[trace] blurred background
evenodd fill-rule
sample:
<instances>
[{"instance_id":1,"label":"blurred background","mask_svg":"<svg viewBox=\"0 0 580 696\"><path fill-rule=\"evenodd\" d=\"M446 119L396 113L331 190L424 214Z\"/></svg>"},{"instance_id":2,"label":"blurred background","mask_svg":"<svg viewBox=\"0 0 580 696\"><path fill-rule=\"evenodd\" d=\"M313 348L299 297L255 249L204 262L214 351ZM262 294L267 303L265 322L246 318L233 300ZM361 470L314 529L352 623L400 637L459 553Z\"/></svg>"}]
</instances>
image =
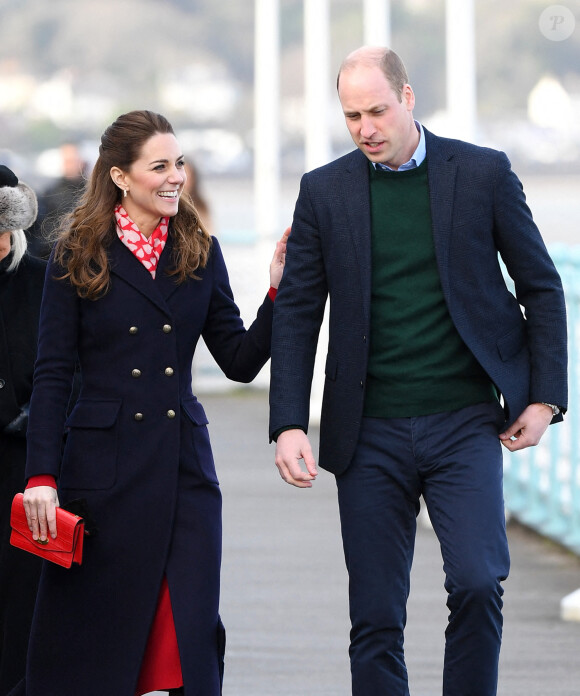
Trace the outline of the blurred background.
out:
<instances>
[{"instance_id":1,"label":"blurred background","mask_svg":"<svg viewBox=\"0 0 580 696\"><path fill-rule=\"evenodd\" d=\"M199 168L208 177L251 177L255 137L268 138L268 134L254 132L254 69L255 3L251 0L223 3L205 0L0 0L0 157L11 160L34 184L41 185L59 174L58 144L72 139L79 144L88 163L94 158L100 132L119 114L135 108L150 108L166 115L178 131L184 150L195 154ZM473 0L476 33L477 141L506 149L519 173L580 173L580 31L576 30L565 40L548 40L539 27L540 14L551 4L543 0ZM390 0L390 44L405 60L417 98L416 116L441 134L445 134L446 87L445 0ZM304 4L302 0L279 0L280 25L280 138L282 175L294 180L304 169ZM333 81L342 56L363 43L362 0L330 0L329 81ZM329 112L328 127L335 155L351 147L337 103ZM578 16L578 0L564 5Z\"/></svg>"}]
</instances>

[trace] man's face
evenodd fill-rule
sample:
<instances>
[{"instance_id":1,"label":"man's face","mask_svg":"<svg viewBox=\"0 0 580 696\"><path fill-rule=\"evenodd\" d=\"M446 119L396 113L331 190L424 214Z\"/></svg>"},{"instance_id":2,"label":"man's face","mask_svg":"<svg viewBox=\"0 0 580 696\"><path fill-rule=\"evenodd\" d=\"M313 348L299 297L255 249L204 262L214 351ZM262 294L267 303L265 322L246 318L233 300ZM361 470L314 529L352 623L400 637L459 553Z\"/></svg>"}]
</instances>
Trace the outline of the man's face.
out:
<instances>
[{"instance_id":1,"label":"man's face","mask_svg":"<svg viewBox=\"0 0 580 696\"><path fill-rule=\"evenodd\" d=\"M406 84L403 89L401 102L380 67L360 65L345 70L341 73L339 81L339 95L347 127L354 142L367 158L373 162L388 164L391 168L396 169L410 159L419 141L419 135L413 119L414 95L411 86Z\"/></svg>"}]
</instances>

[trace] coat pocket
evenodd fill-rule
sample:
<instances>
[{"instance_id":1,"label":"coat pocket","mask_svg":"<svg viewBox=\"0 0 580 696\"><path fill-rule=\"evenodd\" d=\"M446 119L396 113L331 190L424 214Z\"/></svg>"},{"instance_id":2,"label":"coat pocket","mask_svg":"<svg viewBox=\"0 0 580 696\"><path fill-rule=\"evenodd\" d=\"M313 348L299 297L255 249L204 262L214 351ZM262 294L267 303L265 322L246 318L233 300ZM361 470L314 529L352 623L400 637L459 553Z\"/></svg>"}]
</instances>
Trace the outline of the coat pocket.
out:
<instances>
[{"instance_id":1,"label":"coat pocket","mask_svg":"<svg viewBox=\"0 0 580 696\"><path fill-rule=\"evenodd\" d=\"M183 424L184 430L184 438L182 454L186 459L192 458L192 463L202 475L203 479L211 483L218 484L218 480L210 442L209 433L207 428L208 420L202 405L195 399L187 399L182 402L183 411L186 417Z\"/></svg>"},{"instance_id":2,"label":"coat pocket","mask_svg":"<svg viewBox=\"0 0 580 696\"><path fill-rule=\"evenodd\" d=\"M122 400L101 400L81 399L76 404L65 424L67 431L61 469L60 488L89 489L93 490L107 489L113 486L116 480L117 468L118 429L118 418Z\"/></svg>"}]
</instances>

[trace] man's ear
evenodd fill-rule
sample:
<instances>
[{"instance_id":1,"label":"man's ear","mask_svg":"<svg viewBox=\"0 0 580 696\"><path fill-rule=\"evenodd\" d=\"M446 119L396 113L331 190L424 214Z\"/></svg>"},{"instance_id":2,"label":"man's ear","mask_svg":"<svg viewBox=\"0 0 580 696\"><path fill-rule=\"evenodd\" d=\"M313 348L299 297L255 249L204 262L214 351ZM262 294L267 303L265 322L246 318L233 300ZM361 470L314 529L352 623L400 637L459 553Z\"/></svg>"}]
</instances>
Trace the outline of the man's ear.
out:
<instances>
[{"instance_id":1,"label":"man's ear","mask_svg":"<svg viewBox=\"0 0 580 696\"><path fill-rule=\"evenodd\" d=\"M415 96L412 87L408 84L404 84L402 92L402 100L405 104L408 111L413 111L415 104Z\"/></svg>"}]
</instances>

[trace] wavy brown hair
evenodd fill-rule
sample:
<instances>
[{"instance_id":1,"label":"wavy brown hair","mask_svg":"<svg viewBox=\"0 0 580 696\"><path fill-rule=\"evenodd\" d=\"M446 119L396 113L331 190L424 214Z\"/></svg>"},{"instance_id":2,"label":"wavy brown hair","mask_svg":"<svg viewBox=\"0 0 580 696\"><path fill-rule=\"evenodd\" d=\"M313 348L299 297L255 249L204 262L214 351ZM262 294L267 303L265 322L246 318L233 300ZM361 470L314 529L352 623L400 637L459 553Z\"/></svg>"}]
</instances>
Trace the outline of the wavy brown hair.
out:
<instances>
[{"instance_id":1,"label":"wavy brown hair","mask_svg":"<svg viewBox=\"0 0 580 696\"><path fill-rule=\"evenodd\" d=\"M115 184L110 175L111 167L117 167L127 173L139 157L145 143L156 134L174 134L171 124L161 115L145 110L130 112L120 116L102 134L99 155L78 205L62 222L55 248L55 259L66 271L60 278L69 280L82 298L97 299L108 292L110 281L109 259L106 251L116 236L113 212L116 205L122 201L122 192ZM170 232L173 238L173 257L169 274L175 276L178 284L195 277L195 271L206 266L211 245L211 237L205 228L189 195L182 193L177 214L171 219Z\"/></svg>"}]
</instances>

